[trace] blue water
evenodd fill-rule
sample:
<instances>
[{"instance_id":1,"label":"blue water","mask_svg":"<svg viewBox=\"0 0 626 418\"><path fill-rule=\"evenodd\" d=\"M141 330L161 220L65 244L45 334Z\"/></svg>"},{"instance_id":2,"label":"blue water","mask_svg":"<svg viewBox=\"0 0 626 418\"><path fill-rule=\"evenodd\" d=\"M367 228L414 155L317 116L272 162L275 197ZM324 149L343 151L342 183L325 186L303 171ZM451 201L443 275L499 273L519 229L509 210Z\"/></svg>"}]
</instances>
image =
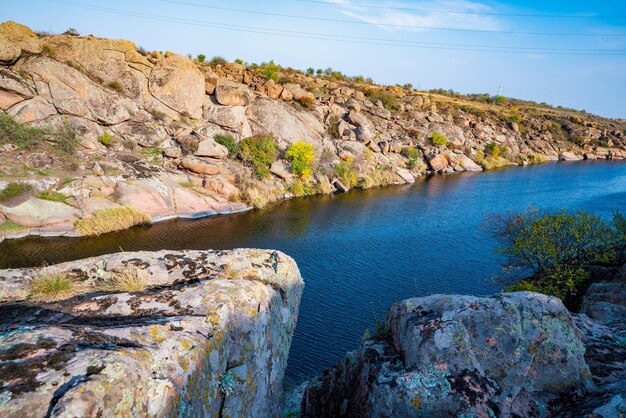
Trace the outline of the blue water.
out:
<instances>
[{"instance_id":1,"label":"blue water","mask_svg":"<svg viewBox=\"0 0 626 418\"><path fill-rule=\"evenodd\" d=\"M282 203L265 210L195 221L174 221L88 239L31 239L3 242L0 246L0 268L48 264L123 250L192 249L251 247L278 249L290 255L297 261L306 282L297 329L292 345L287 372L287 383L293 384L317 374L337 361L345 352L356 348L366 328L372 328L375 318L382 319L389 305L404 298L440 293L458 293L484 295L498 291L499 287L491 278L501 269L493 253L495 243L480 227L486 213L525 209L530 205L546 209L583 209L609 217L614 210L626 211L626 162L577 162L547 164L533 167L433 177L420 181L414 185L353 192L341 196L301 198Z\"/></svg>"}]
</instances>

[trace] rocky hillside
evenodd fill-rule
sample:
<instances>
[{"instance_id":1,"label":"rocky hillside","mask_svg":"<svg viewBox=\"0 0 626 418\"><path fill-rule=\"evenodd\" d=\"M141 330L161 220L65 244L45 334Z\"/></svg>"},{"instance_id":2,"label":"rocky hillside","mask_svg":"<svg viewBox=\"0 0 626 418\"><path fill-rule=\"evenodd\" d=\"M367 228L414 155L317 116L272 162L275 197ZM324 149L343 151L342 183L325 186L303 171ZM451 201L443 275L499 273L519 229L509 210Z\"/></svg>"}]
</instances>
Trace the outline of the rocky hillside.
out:
<instances>
[{"instance_id":1,"label":"rocky hillside","mask_svg":"<svg viewBox=\"0 0 626 418\"><path fill-rule=\"evenodd\" d=\"M168 416L269 417L277 415L282 394L284 372L292 336L295 328L303 282L295 262L284 254L265 250L236 250L230 251L123 253L77 261L41 269L0 270L0 372L0 417L164 417Z\"/></svg>"},{"instance_id":2,"label":"rocky hillside","mask_svg":"<svg viewBox=\"0 0 626 418\"><path fill-rule=\"evenodd\" d=\"M293 196L413 182L416 177L426 174L488 169L513 164L525 165L560 159L626 158L623 121L609 120L581 113L512 100L493 100L428 93L395 86L380 86L338 74L314 76L273 64L249 65L216 61L202 62L169 52L147 52L128 41L105 39L92 36L39 35L13 21L0 24L0 110L0 228L0 239L28 235L90 235L174 217L192 217L235 212ZM305 165L288 149L301 141L314 147Z\"/></svg>"},{"instance_id":3,"label":"rocky hillside","mask_svg":"<svg viewBox=\"0 0 626 418\"><path fill-rule=\"evenodd\" d=\"M485 298L440 295L406 300L393 305L384 324L379 324L376 336L366 339L358 350L347 354L340 362L308 385L302 401L302 417L562 417L619 418L626 414L626 287L623 283L593 284L582 310L588 314L571 315L557 298L527 292L503 294Z\"/></svg>"}]
</instances>

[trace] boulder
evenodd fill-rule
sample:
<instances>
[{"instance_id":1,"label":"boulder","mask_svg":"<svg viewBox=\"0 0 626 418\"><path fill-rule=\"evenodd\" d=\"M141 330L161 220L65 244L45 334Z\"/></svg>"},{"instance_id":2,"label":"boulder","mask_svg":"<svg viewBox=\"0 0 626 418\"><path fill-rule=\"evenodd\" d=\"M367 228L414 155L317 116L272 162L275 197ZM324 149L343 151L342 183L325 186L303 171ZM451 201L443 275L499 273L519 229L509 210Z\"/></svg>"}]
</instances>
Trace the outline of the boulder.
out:
<instances>
[{"instance_id":1,"label":"boulder","mask_svg":"<svg viewBox=\"0 0 626 418\"><path fill-rule=\"evenodd\" d=\"M122 253L92 258L40 269L3 270L3 299L14 301L0 305L0 353L3 362L0 413L3 417L118 416L220 416L265 417L278 416L288 352L296 322L303 282L295 262L289 257L276 251L252 250L226 251L173 251ZM81 293L72 298L53 302L19 302L28 292L28 283L35 275L51 271L67 274L80 284L79 289L102 288L106 291ZM124 273L141 279L150 290L128 293L106 285Z\"/></svg>"},{"instance_id":2,"label":"boulder","mask_svg":"<svg viewBox=\"0 0 626 418\"><path fill-rule=\"evenodd\" d=\"M284 163L280 160L277 160L271 164L270 169L271 173L275 174L276 176L280 177L285 180L293 178L293 174L286 168Z\"/></svg>"},{"instance_id":3,"label":"boulder","mask_svg":"<svg viewBox=\"0 0 626 418\"><path fill-rule=\"evenodd\" d=\"M126 140L133 142L143 147L152 148L159 146L164 141L168 138L168 134L163 128L157 125L156 126L152 126L146 123L141 123L132 121L128 121L113 127L114 132Z\"/></svg>"},{"instance_id":4,"label":"boulder","mask_svg":"<svg viewBox=\"0 0 626 418\"><path fill-rule=\"evenodd\" d=\"M50 229L54 229L73 230L73 224L78 218L80 214L77 209L67 204L39 199L33 197L16 206L12 207L6 207L0 206L0 209L7 218L16 223L29 228Z\"/></svg>"},{"instance_id":5,"label":"boulder","mask_svg":"<svg viewBox=\"0 0 626 418\"><path fill-rule=\"evenodd\" d=\"M415 182L415 179L409 170L403 168L399 168L401 169L396 170L396 174L401 177L404 182L408 184L411 184Z\"/></svg>"},{"instance_id":6,"label":"boulder","mask_svg":"<svg viewBox=\"0 0 626 418\"><path fill-rule=\"evenodd\" d=\"M200 160L200 159L188 157L181 162L181 166L186 169L193 172L198 174L209 175L215 175L221 173L222 170L217 166L213 164Z\"/></svg>"},{"instance_id":7,"label":"boulder","mask_svg":"<svg viewBox=\"0 0 626 418\"><path fill-rule=\"evenodd\" d=\"M558 158L561 161L575 161L583 159L583 157L577 155L572 152L566 151L560 154Z\"/></svg>"},{"instance_id":8,"label":"boulder","mask_svg":"<svg viewBox=\"0 0 626 418\"><path fill-rule=\"evenodd\" d=\"M313 93L309 92L302 87L298 84L287 83L283 85L284 90L289 91L293 99L300 102L309 103L313 103L315 100L315 96Z\"/></svg>"},{"instance_id":9,"label":"boulder","mask_svg":"<svg viewBox=\"0 0 626 418\"><path fill-rule=\"evenodd\" d=\"M126 40L117 40L90 36L86 37L68 36L54 36L45 38L49 48L53 49L55 58L62 62L70 62L74 66L81 69L93 79L98 80L101 85L107 86L114 85L119 93L138 100L147 108L152 108L155 100L148 89L147 81L154 66L147 58L139 53L135 44Z\"/></svg>"},{"instance_id":10,"label":"boulder","mask_svg":"<svg viewBox=\"0 0 626 418\"><path fill-rule=\"evenodd\" d=\"M273 99L277 99L280 98L282 91L283 93L283 88L281 85L277 84L272 80L271 79L266 81L263 85L263 86L266 90L269 97Z\"/></svg>"},{"instance_id":11,"label":"boulder","mask_svg":"<svg viewBox=\"0 0 626 418\"><path fill-rule=\"evenodd\" d=\"M187 114L192 118L198 119L202 117L202 112L205 93L205 80L203 75L191 60L185 57L171 53L162 60L157 63L150 75L149 82L149 87L151 94L165 105L175 111L182 114Z\"/></svg>"},{"instance_id":12,"label":"boulder","mask_svg":"<svg viewBox=\"0 0 626 418\"><path fill-rule=\"evenodd\" d=\"M240 193L239 189L235 186L227 181L221 178L217 178L215 179L206 179L203 184L203 186L205 189L215 193L227 199L239 195Z\"/></svg>"},{"instance_id":13,"label":"boulder","mask_svg":"<svg viewBox=\"0 0 626 418\"><path fill-rule=\"evenodd\" d=\"M41 97L52 103L59 113L71 115L108 125L118 124L130 119L131 115L138 111L137 104L127 98L122 98L92 81L83 73L71 67L46 57L38 56L24 63L22 69L31 74L36 80L37 89L40 93Z\"/></svg>"},{"instance_id":14,"label":"boulder","mask_svg":"<svg viewBox=\"0 0 626 418\"><path fill-rule=\"evenodd\" d=\"M199 142L197 151L193 152L195 156L206 157L210 157L219 159L223 159L227 158L228 154L228 149L224 146L218 143L212 138L208 138Z\"/></svg>"},{"instance_id":15,"label":"boulder","mask_svg":"<svg viewBox=\"0 0 626 418\"><path fill-rule=\"evenodd\" d=\"M466 140L463 130L459 126L449 123L432 122L428 124L427 130L429 135L433 133L438 132L445 135L449 142L453 145L457 146L461 146L465 144Z\"/></svg>"},{"instance_id":16,"label":"boulder","mask_svg":"<svg viewBox=\"0 0 626 418\"><path fill-rule=\"evenodd\" d=\"M0 63L10 64L14 62L21 56L22 52L30 54L37 54L41 53L42 49L39 38L30 28L12 21L6 21L0 25Z\"/></svg>"},{"instance_id":17,"label":"boulder","mask_svg":"<svg viewBox=\"0 0 626 418\"><path fill-rule=\"evenodd\" d=\"M302 404L303 417L379 417L383 416L412 417L476 416L495 417L527 416L546 417L556 415L558 404L567 402L568 397L583 396L592 386L581 333L573 323L570 314L558 299L534 293L522 292L502 294L486 298L438 295L406 300L393 305L387 315L386 326L389 331L377 339L366 340L357 352L350 353L338 364L327 371L307 388Z\"/></svg>"},{"instance_id":18,"label":"boulder","mask_svg":"<svg viewBox=\"0 0 626 418\"><path fill-rule=\"evenodd\" d=\"M285 103L265 98L259 98L252 103L248 108L247 113L250 123L253 135L259 134L260 135L270 133L280 141L291 143L301 140L312 144L317 148L321 148L321 142L326 130L324 125L312 112L304 112L293 107Z\"/></svg>"},{"instance_id":19,"label":"boulder","mask_svg":"<svg viewBox=\"0 0 626 418\"><path fill-rule=\"evenodd\" d=\"M376 130L372 122L366 117L362 114L358 113L353 110L348 113L347 118L348 122L357 127L356 131L356 135L358 139L362 142L367 143L375 139L376 135Z\"/></svg>"},{"instance_id":20,"label":"boulder","mask_svg":"<svg viewBox=\"0 0 626 418\"><path fill-rule=\"evenodd\" d=\"M252 93L248 87L243 85L238 86L232 85L218 85L215 90L215 98L219 104L227 106L246 106L252 101Z\"/></svg>"}]
</instances>

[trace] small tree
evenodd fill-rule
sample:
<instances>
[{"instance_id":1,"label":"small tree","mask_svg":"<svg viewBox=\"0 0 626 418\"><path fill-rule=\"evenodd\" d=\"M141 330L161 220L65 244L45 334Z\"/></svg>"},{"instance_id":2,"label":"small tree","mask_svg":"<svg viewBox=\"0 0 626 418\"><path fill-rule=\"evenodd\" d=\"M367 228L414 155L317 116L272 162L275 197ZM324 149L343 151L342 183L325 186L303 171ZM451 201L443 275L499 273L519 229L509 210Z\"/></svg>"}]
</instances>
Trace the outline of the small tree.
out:
<instances>
[{"instance_id":1,"label":"small tree","mask_svg":"<svg viewBox=\"0 0 626 418\"><path fill-rule=\"evenodd\" d=\"M312 172L311 165L315 159L315 150L313 146L303 141L298 141L289 147L285 155L286 159L291 162L291 171L299 175L303 178L308 178Z\"/></svg>"},{"instance_id":2,"label":"small tree","mask_svg":"<svg viewBox=\"0 0 626 418\"><path fill-rule=\"evenodd\" d=\"M587 276L586 269L591 262L608 261L613 257L614 232L607 223L596 215L581 211L572 213L565 210L551 213L530 208L524 212L489 216L487 225L492 234L500 243L496 252L505 258L505 265L502 278L510 285L509 290L533 290L558 297L571 306L575 305L584 288Z\"/></svg>"},{"instance_id":3,"label":"small tree","mask_svg":"<svg viewBox=\"0 0 626 418\"><path fill-rule=\"evenodd\" d=\"M312 76L313 74L314 76L315 70L315 69L311 67L309 67L306 71L308 75Z\"/></svg>"},{"instance_id":4,"label":"small tree","mask_svg":"<svg viewBox=\"0 0 626 418\"><path fill-rule=\"evenodd\" d=\"M496 158L500 156L502 150L500 145L495 142L491 142L486 145L485 144L484 150L486 155Z\"/></svg>"},{"instance_id":5,"label":"small tree","mask_svg":"<svg viewBox=\"0 0 626 418\"><path fill-rule=\"evenodd\" d=\"M242 65L244 65L244 60L243 60L239 58L238 58L233 61L236 63Z\"/></svg>"},{"instance_id":6,"label":"small tree","mask_svg":"<svg viewBox=\"0 0 626 418\"><path fill-rule=\"evenodd\" d=\"M206 59L206 56L203 54L198 54L196 60L200 63L204 63Z\"/></svg>"},{"instance_id":7,"label":"small tree","mask_svg":"<svg viewBox=\"0 0 626 418\"><path fill-rule=\"evenodd\" d=\"M63 35L72 36L80 36L80 33L74 28L68 28L64 33L63 31Z\"/></svg>"}]
</instances>

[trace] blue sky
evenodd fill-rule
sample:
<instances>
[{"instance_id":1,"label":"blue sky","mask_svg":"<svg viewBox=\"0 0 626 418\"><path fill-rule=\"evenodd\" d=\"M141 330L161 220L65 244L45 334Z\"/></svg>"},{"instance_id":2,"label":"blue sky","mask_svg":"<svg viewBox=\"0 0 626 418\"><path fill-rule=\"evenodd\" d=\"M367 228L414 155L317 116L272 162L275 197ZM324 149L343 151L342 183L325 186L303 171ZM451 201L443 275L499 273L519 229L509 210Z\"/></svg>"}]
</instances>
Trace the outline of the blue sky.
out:
<instances>
[{"instance_id":1,"label":"blue sky","mask_svg":"<svg viewBox=\"0 0 626 418\"><path fill-rule=\"evenodd\" d=\"M14 20L41 31L60 32L72 26L83 34L128 39L149 50L169 50L183 54L221 55L229 59L241 58L249 62L275 61L283 65L301 69L331 67L350 75L364 75L384 84L409 83L422 89L443 88L468 93L482 92L496 94L501 84L503 95L581 109L606 116L626 118L626 2L620 1L507 1L441 0L415 1L336 0L217 1L213 0L111 0L106 2L91 0L1 0L0 20Z\"/></svg>"}]
</instances>

